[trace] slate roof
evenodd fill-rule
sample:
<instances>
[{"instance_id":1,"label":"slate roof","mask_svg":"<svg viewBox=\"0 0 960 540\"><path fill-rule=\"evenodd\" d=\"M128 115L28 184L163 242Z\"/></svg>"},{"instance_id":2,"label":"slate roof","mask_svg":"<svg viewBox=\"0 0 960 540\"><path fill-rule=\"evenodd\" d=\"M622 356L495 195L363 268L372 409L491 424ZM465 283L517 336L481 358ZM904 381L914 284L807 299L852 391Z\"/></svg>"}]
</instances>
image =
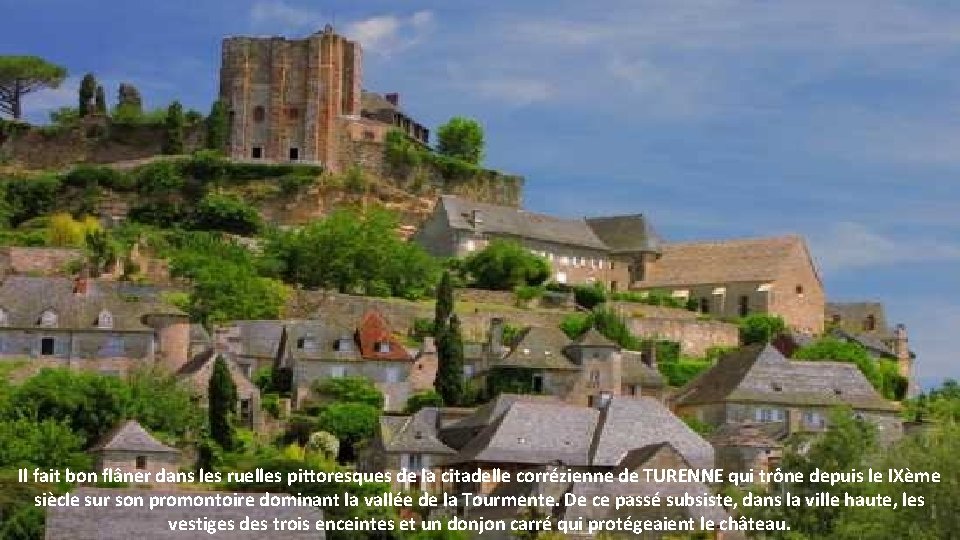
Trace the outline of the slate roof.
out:
<instances>
[{"instance_id":1,"label":"slate roof","mask_svg":"<svg viewBox=\"0 0 960 540\"><path fill-rule=\"evenodd\" d=\"M782 269L791 264L791 260L800 257L810 260L804 240L799 236L787 236L754 238L709 242L663 244L661 252L661 257L647 267L645 278L636 284L639 288L648 288L703 284L716 284L734 282L770 281L778 277Z\"/></svg>"},{"instance_id":2,"label":"slate roof","mask_svg":"<svg viewBox=\"0 0 960 540\"><path fill-rule=\"evenodd\" d=\"M283 337L280 344L284 358L296 360L319 360L326 359L349 360L357 361L362 359L359 347L356 340L356 329L355 322L345 317L327 316L320 320L283 321ZM349 347L344 350L336 350L336 344L341 339Z\"/></svg>"},{"instance_id":3,"label":"slate roof","mask_svg":"<svg viewBox=\"0 0 960 540\"><path fill-rule=\"evenodd\" d=\"M788 360L771 344L745 346L720 358L717 364L691 381L676 393L675 403L681 406L733 402L777 404L788 406L838 406L847 405L859 409L893 412L899 410L894 404L882 398L854 364L845 362Z\"/></svg>"},{"instance_id":4,"label":"slate roof","mask_svg":"<svg viewBox=\"0 0 960 540\"><path fill-rule=\"evenodd\" d=\"M766 448L782 448L783 444L779 440L786 436L788 431L784 422L743 422L726 424L722 426L709 437L709 441L716 447L743 447Z\"/></svg>"},{"instance_id":5,"label":"slate roof","mask_svg":"<svg viewBox=\"0 0 960 540\"><path fill-rule=\"evenodd\" d=\"M197 355L178 369L177 376L191 385L201 395L206 395L208 391L210 378L212 374L214 364L218 354L212 348ZM242 398L259 392L259 388L251 381L228 355L223 354L232 379L237 387L238 393Z\"/></svg>"},{"instance_id":6,"label":"slate roof","mask_svg":"<svg viewBox=\"0 0 960 540\"><path fill-rule=\"evenodd\" d=\"M76 284L74 279L58 277L42 277L12 276L5 279L0 287L0 307L7 315L7 327L22 328L37 328L43 311L51 310L58 316L56 328L77 330L82 329L97 331L98 317L103 310L109 311L113 319L112 328L103 331L154 331L143 322L146 315L176 315L186 317L187 313L159 299L159 289L147 287L134 287L121 283L90 279L86 280L86 293L74 293Z\"/></svg>"},{"instance_id":7,"label":"slate roof","mask_svg":"<svg viewBox=\"0 0 960 540\"><path fill-rule=\"evenodd\" d=\"M581 247L586 247L602 251L609 251L609 247L596 235L583 219L571 219L530 212L516 208L476 202L451 195L442 195L438 207L445 212L449 226L456 230L465 230L513 236ZM476 228L471 222L474 211L478 211L482 218L482 222Z\"/></svg>"},{"instance_id":8,"label":"slate roof","mask_svg":"<svg viewBox=\"0 0 960 540\"><path fill-rule=\"evenodd\" d=\"M586 223L608 248L617 253L653 252L660 253L662 241L646 217L641 214L613 216L586 218Z\"/></svg>"},{"instance_id":9,"label":"slate roof","mask_svg":"<svg viewBox=\"0 0 960 540\"><path fill-rule=\"evenodd\" d=\"M128 508L111 506L103 507L60 507L50 507L47 512L45 540L127 540L135 538L142 540L202 540L214 537L220 540L315 540L319 537L317 531L250 532L238 531L219 531L213 536L204 531L171 531L167 521L190 520L202 516L214 521L221 520L232 520L238 525L247 516L254 520L265 520L271 523L274 518L282 520L306 519L312 521L324 519L322 510L314 507L207 507L203 508L183 507L165 507L152 510L148 507ZM115 496L140 496L146 499L152 496L212 496L218 493L212 492L136 489L107 489L80 487L73 492L80 498L100 496L113 500Z\"/></svg>"},{"instance_id":10,"label":"slate roof","mask_svg":"<svg viewBox=\"0 0 960 540\"><path fill-rule=\"evenodd\" d=\"M568 466L615 467L635 448L652 444L669 443L678 449L687 461L698 467L712 467L714 460L713 448L654 398L613 397L603 409L571 405L555 400L531 400L508 395L505 400L502 395L493 405L479 408L474 416L463 420L450 428L462 430L465 425L480 428L453 461L459 463L482 462L498 462L532 464L547 464L559 461Z\"/></svg>"},{"instance_id":11,"label":"slate roof","mask_svg":"<svg viewBox=\"0 0 960 540\"><path fill-rule=\"evenodd\" d=\"M89 452L112 452L165 453L180 454L179 450L163 444L151 435L135 420L130 420L114 428L104 436L100 443L91 448Z\"/></svg>"},{"instance_id":12,"label":"slate roof","mask_svg":"<svg viewBox=\"0 0 960 540\"><path fill-rule=\"evenodd\" d=\"M849 332L840 328L833 328L827 334L842 340L857 343L866 349L872 356L896 359L897 355L887 342L879 335L872 333L857 333Z\"/></svg>"},{"instance_id":13,"label":"slate roof","mask_svg":"<svg viewBox=\"0 0 960 540\"><path fill-rule=\"evenodd\" d=\"M570 361L564 353L571 340L558 328L550 327L529 327L521 333L512 349L502 358L493 361L492 367L512 367L541 369L574 370L581 368Z\"/></svg>"},{"instance_id":14,"label":"slate roof","mask_svg":"<svg viewBox=\"0 0 960 540\"><path fill-rule=\"evenodd\" d=\"M439 410L435 408L424 408L414 414L407 416L380 416L380 438L387 452L398 453L421 453L432 454L453 455L457 452L445 444L440 440L437 430Z\"/></svg>"},{"instance_id":15,"label":"slate roof","mask_svg":"<svg viewBox=\"0 0 960 540\"><path fill-rule=\"evenodd\" d=\"M238 334L238 354L245 357L266 358L275 358L277 353L284 322L276 320L243 320L234 322Z\"/></svg>"},{"instance_id":16,"label":"slate roof","mask_svg":"<svg viewBox=\"0 0 960 540\"><path fill-rule=\"evenodd\" d=\"M629 452L643 446L664 443L669 443L693 466L699 468L711 468L714 462L713 447L670 411L658 400L648 397L631 398L627 397L618 397L610 400L609 405L603 409L599 421L599 428L593 450L591 464L595 466L616 466L622 462Z\"/></svg>"},{"instance_id":17,"label":"slate roof","mask_svg":"<svg viewBox=\"0 0 960 540\"><path fill-rule=\"evenodd\" d=\"M583 347L598 347L615 348L620 349L619 345L604 336L595 328L591 327L589 330L574 340L574 344Z\"/></svg>"},{"instance_id":18,"label":"slate roof","mask_svg":"<svg viewBox=\"0 0 960 540\"><path fill-rule=\"evenodd\" d=\"M655 368L649 366L642 361L642 357L639 352L631 351L622 351L622 371L621 378L623 384L634 385L639 385L649 387L662 387L666 386L666 381L660 372Z\"/></svg>"},{"instance_id":19,"label":"slate roof","mask_svg":"<svg viewBox=\"0 0 960 540\"><path fill-rule=\"evenodd\" d=\"M386 97L378 93L366 90L362 90L361 95L361 109L365 112L378 112L385 109L392 111L399 111L399 108L386 99Z\"/></svg>"},{"instance_id":20,"label":"slate roof","mask_svg":"<svg viewBox=\"0 0 960 540\"><path fill-rule=\"evenodd\" d=\"M884 305L880 302L868 301L861 302L828 302L825 306L825 314L828 322L832 321L835 315L840 317L840 326L848 330L861 330L863 322L871 314L875 320L876 333L889 333Z\"/></svg>"}]
</instances>

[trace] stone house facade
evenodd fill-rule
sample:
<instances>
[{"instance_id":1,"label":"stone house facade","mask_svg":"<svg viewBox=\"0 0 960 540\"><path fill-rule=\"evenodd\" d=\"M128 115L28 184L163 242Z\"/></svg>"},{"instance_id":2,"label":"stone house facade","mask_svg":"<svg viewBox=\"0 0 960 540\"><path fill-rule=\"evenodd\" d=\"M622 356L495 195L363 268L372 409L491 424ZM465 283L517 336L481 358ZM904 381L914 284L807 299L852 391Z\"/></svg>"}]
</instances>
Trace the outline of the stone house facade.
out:
<instances>
[{"instance_id":1,"label":"stone house facade","mask_svg":"<svg viewBox=\"0 0 960 540\"><path fill-rule=\"evenodd\" d=\"M616 396L647 396L662 400L666 393L666 383L658 371L652 355L622 349L593 329L573 341L557 327L529 327L523 330L513 343L503 344L502 319L492 319L489 341L479 354L468 355L465 364L465 375L476 380L492 393L526 390L533 393L557 397L569 403L580 405L600 404Z\"/></svg>"},{"instance_id":2,"label":"stone house facade","mask_svg":"<svg viewBox=\"0 0 960 540\"><path fill-rule=\"evenodd\" d=\"M300 161L319 163L334 171L343 170L353 164L343 156L353 153L352 143L382 142L388 129L398 128L416 141L427 143L429 131L400 111L395 93L385 98L362 90L362 52L360 44L337 34L330 25L304 39L286 39L282 37L229 37L223 40L220 76L220 98L228 105L230 122L229 156L240 160Z\"/></svg>"},{"instance_id":3,"label":"stone house facade","mask_svg":"<svg viewBox=\"0 0 960 540\"><path fill-rule=\"evenodd\" d=\"M178 378L190 387L198 404L205 408L208 404L209 384L215 362L217 358L222 356L226 362L231 378L237 390L238 401L236 408L240 425L256 431L262 427L264 420L261 409L261 399L260 390L228 354L218 352L211 347L195 356L177 371Z\"/></svg>"},{"instance_id":4,"label":"stone house facade","mask_svg":"<svg viewBox=\"0 0 960 540\"><path fill-rule=\"evenodd\" d=\"M532 252L546 258L551 267L551 281L568 284L600 283L611 290L625 290L632 280L634 269L642 267L642 262L656 256L659 251L659 239L642 215L584 219L567 219L529 212L511 207L475 202L451 194L440 197L430 217L412 238L435 256L462 257L482 249L494 239L516 240Z\"/></svg>"},{"instance_id":5,"label":"stone house facade","mask_svg":"<svg viewBox=\"0 0 960 540\"><path fill-rule=\"evenodd\" d=\"M101 280L15 276L5 279L0 287L0 359L25 359L46 366L93 370L111 374L123 374L139 367L158 365L173 372L188 361L190 346L190 326L187 314L161 300L157 289Z\"/></svg>"},{"instance_id":6,"label":"stone house facade","mask_svg":"<svg viewBox=\"0 0 960 540\"><path fill-rule=\"evenodd\" d=\"M178 472L181 452L175 448L162 444L134 420L129 420L115 428L105 435L102 441L88 451L95 457L95 470L99 471L108 468L126 473L149 472L152 478L161 471Z\"/></svg>"},{"instance_id":7,"label":"stone house facade","mask_svg":"<svg viewBox=\"0 0 960 540\"><path fill-rule=\"evenodd\" d=\"M680 415L691 415L704 422L717 427L748 422L775 422L783 425L785 436L797 433L823 431L828 425L829 414L837 407L849 407L860 417L872 422L877 426L881 440L892 441L902 437L902 422L899 417L899 407L881 396L866 379L855 364L830 361L803 361L789 360L772 344L747 346L723 356L718 363L677 391L671 399L672 408Z\"/></svg>"}]
</instances>

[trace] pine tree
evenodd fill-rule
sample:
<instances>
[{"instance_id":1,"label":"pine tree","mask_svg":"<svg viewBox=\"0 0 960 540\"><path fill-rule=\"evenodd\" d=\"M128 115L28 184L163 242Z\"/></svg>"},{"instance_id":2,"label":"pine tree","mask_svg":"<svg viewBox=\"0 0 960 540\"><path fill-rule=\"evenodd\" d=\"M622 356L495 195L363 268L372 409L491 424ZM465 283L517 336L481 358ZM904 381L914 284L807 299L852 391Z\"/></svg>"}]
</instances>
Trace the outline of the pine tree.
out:
<instances>
[{"instance_id":1,"label":"pine tree","mask_svg":"<svg viewBox=\"0 0 960 540\"><path fill-rule=\"evenodd\" d=\"M168 108L167 115L164 123L165 127L165 138L163 143L162 152L169 155L184 154L184 118L182 105L178 101L174 101Z\"/></svg>"},{"instance_id":2,"label":"pine tree","mask_svg":"<svg viewBox=\"0 0 960 540\"><path fill-rule=\"evenodd\" d=\"M78 92L79 102L78 108L80 117L85 117L94 112L94 99L98 85L95 77L93 73L88 73L82 78Z\"/></svg>"},{"instance_id":3,"label":"pine tree","mask_svg":"<svg viewBox=\"0 0 960 540\"><path fill-rule=\"evenodd\" d=\"M213 150L221 151L225 149L228 143L229 125L227 110L225 103L220 100L216 100L213 104L209 115L206 120L206 148Z\"/></svg>"},{"instance_id":4,"label":"pine tree","mask_svg":"<svg viewBox=\"0 0 960 540\"><path fill-rule=\"evenodd\" d=\"M96 89L95 100L95 110L96 114L103 117L107 117L107 107L104 89L102 85L98 85Z\"/></svg>"},{"instance_id":5,"label":"pine tree","mask_svg":"<svg viewBox=\"0 0 960 540\"><path fill-rule=\"evenodd\" d=\"M231 378L227 364L223 357L218 356L215 361L208 388L208 407L210 431L211 437L225 450L231 450L234 445L234 420L238 398L237 388Z\"/></svg>"},{"instance_id":6,"label":"pine tree","mask_svg":"<svg viewBox=\"0 0 960 540\"><path fill-rule=\"evenodd\" d=\"M454 406L461 403L464 390L464 353L460 321L456 315L452 315L449 320L449 324L437 337L438 368L434 384L436 390L447 406Z\"/></svg>"},{"instance_id":7,"label":"pine tree","mask_svg":"<svg viewBox=\"0 0 960 540\"><path fill-rule=\"evenodd\" d=\"M450 271L445 271L437 287L436 298L434 326L434 333L438 340L445 328L454 309L454 295Z\"/></svg>"}]
</instances>

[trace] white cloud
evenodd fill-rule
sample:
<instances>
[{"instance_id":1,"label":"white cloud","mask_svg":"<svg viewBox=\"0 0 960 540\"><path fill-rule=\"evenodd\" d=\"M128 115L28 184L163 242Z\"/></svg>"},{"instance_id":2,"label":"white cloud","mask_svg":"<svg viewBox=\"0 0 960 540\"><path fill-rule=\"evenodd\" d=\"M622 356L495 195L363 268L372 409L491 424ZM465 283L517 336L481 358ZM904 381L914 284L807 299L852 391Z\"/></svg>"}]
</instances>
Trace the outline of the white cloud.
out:
<instances>
[{"instance_id":1,"label":"white cloud","mask_svg":"<svg viewBox=\"0 0 960 540\"><path fill-rule=\"evenodd\" d=\"M282 0L262 0L253 4L250 13L250 19L255 29L265 30L284 33L307 29L318 29L323 23L323 19L319 11L292 5Z\"/></svg>"},{"instance_id":2,"label":"white cloud","mask_svg":"<svg viewBox=\"0 0 960 540\"><path fill-rule=\"evenodd\" d=\"M874 231L860 223L850 222L842 222L835 225L827 232L811 236L811 243L815 257L825 272L836 272L861 268L902 263L911 263L941 261L960 261L960 243L920 238L897 238Z\"/></svg>"},{"instance_id":3,"label":"white cloud","mask_svg":"<svg viewBox=\"0 0 960 540\"><path fill-rule=\"evenodd\" d=\"M418 44L434 26L434 17L431 11L419 11L409 16L381 15L349 23L344 28L345 35L360 42L364 49L388 56Z\"/></svg>"},{"instance_id":4,"label":"white cloud","mask_svg":"<svg viewBox=\"0 0 960 540\"><path fill-rule=\"evenodd\" d=\"M473 87L478 95L484 98L493 100L510 105L521 106L548 100L554 95L554 88L547 82L531 78L515 77L504 77L483 80L472 83Z\"/></svg>"},{"instance_id":5,"label":"white cloud","mask_svg":"<svg viewBox=\"0 0 960 540\"><path fill-rule=\"evenodd\" d=\"M45 122L49 120L48 113L62 107L71 106L76 107L78 103L78 91L81 77L69 77L57 88L46 88L27 95L23 97L22 105L24 117L33 122Z\"/></svg>"}]
</instances>

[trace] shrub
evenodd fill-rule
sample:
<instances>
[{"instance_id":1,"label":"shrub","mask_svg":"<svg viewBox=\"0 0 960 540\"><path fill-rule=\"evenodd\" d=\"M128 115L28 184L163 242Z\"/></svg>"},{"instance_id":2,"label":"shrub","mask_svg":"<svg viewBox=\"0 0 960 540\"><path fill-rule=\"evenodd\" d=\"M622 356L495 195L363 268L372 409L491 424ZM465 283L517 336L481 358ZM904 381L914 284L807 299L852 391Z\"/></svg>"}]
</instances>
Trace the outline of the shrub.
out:
<instances>
[{"instance_id":1,"label":"shrub","mask_svg":"<svg viewBox=\"0 0 960 540\"><path fill-rule=\"evenodd\" d=\"M434 390L429 390L417 393L409 397L405 406L405 412L408 414L412 414L426 407L442 407L444 403L442 397Z\"/></svg>"},{"instance_id":2,"label":"shrub","mask_svg":"<svg viewBox=\"0 0 960 540\"><path fill-rule=\"evenodd\" d=\"M285 175L280 178L280 189L282 194L289 197L297 194L317 182L315 177L297 173L295 174L289 174Z\"/></svg>"},{"instance_id":3,"label":"shrub","mask_svg":"<svg viewBox=\"0 0 960 540\"><path fill-rule=\"evenodd\" d=\"M661 374L666 378L669 385L676 387L682 386L686 384L695 377L712 366L712 362L701 360L681 360L674 362L658 362L657 366Z\"/></svg>"},{"instance_id":4,"label":"shrub","mask_svg":"<svg viewBox=\"0 0 960 540\"><path fill-rule=\"evenodd\" d=\"M137 174L138 179L137 184L140 192L149 195L166 194L180 191L184 187L185 181L182 175L181 168L173 161L164 160L148 164L138 169Z\"/></svg>"},{"instance_id":5,"label":"shrub","mask_svg":"<svg viewBox=\"0 0 960 540\"><path fill-rule=\"evenodd\" d=\"M338 402L360 403L382 409L384 402L384 396L369 379L362 377L338 377L315 381L313 388L321 397Z\"/></svg>"},{"instance_id":6,"label":"shrub","mask_svg":"<svg viewBox=\"0 0 960 540\"><path fill-rule=\"evenodd\" d=\"M437 129L437 149L440 154L461 160L466 163L476 165L483 161L484 151L484 135L482 126L475 120L462 117L454 117Z\"/></svg>"},{"instance_id":7,"label":"shrub","mask_svg":"<svg viewBox=\"0 0 960 540\"><path fill-rule=\"evenodd\" d=\"M473 279L477 287L494 290L512 290L517 287L529 285L540 285L549 277L550 267L545 259L531 253L517 242L496 239L482 250L471 255L464 261L463 267Z\"/></svg>"},{"instance_id":8,"label":"shrub","mask_svg":"<svg viewBox=\"0 0 960 540\"><path fill-rule=\"evenodd\" d=\"M174 226L185 222L188 216L186 211L181 204L171 201L157 201L153 202L148 202L131 208L128 214L129 219L136 222L146 224L164 227Z\"/></svg>"},{"instance_id":9,"label":"shrub","mask_svg":"<svg viewBox=\"0 0 960 540\"><path fill-rule=\"evenodd\" d=\"M591 285L583 285L574 287L574 297L576 303L586 309L590 310L606 301L607 297L606 292L601 283L596 283Z\"/></svg>"},{"instance_id":10,"label":"shrub","mask_svg":"<svg viewBox=\"0 0 960 540\"><path fill-rule=\"evenodd\" d=\"M206 182L213 182L221 180L225 175L230 166L229 162L217 152L212 150L202 150L196 152L187 160L183 163L183 167L186 174L198 180Z\"/></svg>"},{"instance_id":11,"label":"shrub","mask_svg":"<svg viewBox=\"0 0 960 540\"><path fill-rule=\"evenodd\" d=\"M421 340L424 337L434 335L435 328L434 327L434 321L429 318L416 318L413 323L412 330L412 336Z\"/></svg>"},{"instance_id":12,"label":"shrub","mask_svg":"<svg viewBox=\"0 0 960 540\"><path fill-rule=\"evenodd\" d=\"M402 169L414 167L418 165L422 162L422 150L402 132L396 129L392 129L386 134L384 149L386 161L393 169Z\"/></svg>"},{"instance_id":13,"label":"shrub","mask_svg":"<svg viewBox=\"0 0 960 540\"><path fill-rule=\"evenodd\" d=\"M199 229L224 231L242 235L253 235L262 227L262 219L256 209L238 197L233 195L216 193L209 193L199 201L193 220L193 227Z\"/></svg>"},{"instance_id":14,"label":"shrub","mask_svg":"<svg viewBox=\"0 0 960 540\"><path fill-rule=\"evenodd\" d=\"M542 297L544 290L543 286L529 285L524 285L520 286L517 286L514 290L515 297L522 302L528 302Z\"/></svg>"},{"instance_id":15,"label":"shrub","mask_svg":"<svg viewBox=\"0 0 960 540\"><path fill-rule=\"evenodd\" d=\"M740 339L742 344L746 345L760 343L768 343L784 332L786 329L786 325L782 317L775 315L762 314L758 313L748 315L739 319L738 323L740 330Z\"/></svg>"}]
</instances>

